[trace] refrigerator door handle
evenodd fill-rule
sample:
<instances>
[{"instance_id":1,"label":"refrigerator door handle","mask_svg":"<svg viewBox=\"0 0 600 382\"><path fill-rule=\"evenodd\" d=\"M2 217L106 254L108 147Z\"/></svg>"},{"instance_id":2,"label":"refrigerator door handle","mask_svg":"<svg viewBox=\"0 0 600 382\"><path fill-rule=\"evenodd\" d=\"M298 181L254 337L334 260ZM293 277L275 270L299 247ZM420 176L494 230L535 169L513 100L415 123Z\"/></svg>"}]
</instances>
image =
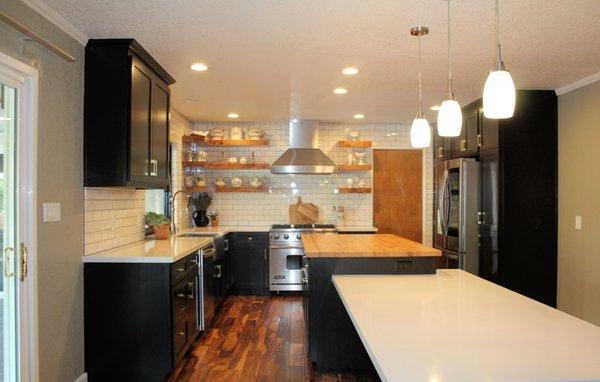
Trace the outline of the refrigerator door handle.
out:
<instances>
[{"instance_id":1,"label":"refrigerator door handle","mask_svg":"<svg viewBox=\"0 0 600 382\"><path fill-rule=\"evenodd\" d=\"M450 194L450 189L448 171L446 170L443 181L443 186L444 188L442 194L443 198L442 211L443 212L442 217L443 217L442 222L444 230L444 236L448 237L449 227L449 211L450 205L449 207L450 201L449 202Z\"/></svg>"},{"instance_id":2,"label":"refrigerator door handle","mask_svg":"<svg viewBox=\"0 0 600 382\"><path fill-rule=\"evenodd\" d=\"M445 215L445 196L446 186L447 170L445 170L442 179L439 186L438 195L438 218L440 221L443 237L447 236L446 220Z\"/></svg>"}]
</instances>

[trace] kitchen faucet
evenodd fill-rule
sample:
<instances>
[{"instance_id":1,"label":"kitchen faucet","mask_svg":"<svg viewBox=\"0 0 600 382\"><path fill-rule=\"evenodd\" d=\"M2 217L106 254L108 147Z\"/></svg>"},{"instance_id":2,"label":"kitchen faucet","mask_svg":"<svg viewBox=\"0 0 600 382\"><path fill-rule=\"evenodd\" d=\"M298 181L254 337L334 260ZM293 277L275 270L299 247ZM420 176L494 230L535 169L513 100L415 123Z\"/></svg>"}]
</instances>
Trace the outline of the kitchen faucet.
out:
<instances>
[{"instance_id":1,"label":"kitchen faucet","mask_svg":"<svg viewBox=\"0 0 600 382\"><path fill-rule=\"evenodd\" d=\"M182 189L174 193L171 198L171 229L174 235L177 236L178 230L176 222L175 210L175 202L176 198L179 193L185 193L186 196L189 201L190 194L186 191Z\"/></svg>"}]
</instances>

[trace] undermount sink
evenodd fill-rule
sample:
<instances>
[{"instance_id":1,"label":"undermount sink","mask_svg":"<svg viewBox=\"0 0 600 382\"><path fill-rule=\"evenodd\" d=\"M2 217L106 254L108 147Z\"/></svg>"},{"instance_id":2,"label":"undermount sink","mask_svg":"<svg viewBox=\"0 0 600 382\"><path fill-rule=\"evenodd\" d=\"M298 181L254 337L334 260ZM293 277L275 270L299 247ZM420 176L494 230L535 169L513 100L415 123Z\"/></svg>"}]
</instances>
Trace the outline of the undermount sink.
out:
<instances>
[{"instance_id":1,"label":"undermount sink","mask_svg":"<svg viewBox=\"0 0 600 382\"><path fill-rule=\"evenodd\" d=\"M218 233L210 232L190 232L186 233L178 235L178 237L214 237L219 235Z\"/></svg>"}]
</instances>

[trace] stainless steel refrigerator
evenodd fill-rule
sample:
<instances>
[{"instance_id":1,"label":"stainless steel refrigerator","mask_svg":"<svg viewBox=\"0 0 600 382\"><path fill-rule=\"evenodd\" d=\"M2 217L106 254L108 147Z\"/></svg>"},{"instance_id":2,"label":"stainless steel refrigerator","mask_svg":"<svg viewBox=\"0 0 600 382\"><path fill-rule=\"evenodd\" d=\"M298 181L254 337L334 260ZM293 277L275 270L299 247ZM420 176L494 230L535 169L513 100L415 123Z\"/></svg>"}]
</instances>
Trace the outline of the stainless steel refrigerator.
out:
<instances>
[{"instance_id":1,"label":"stainless steel refrigerator","mask_svg":"<svg viewBox=\"0 0 600 382\"><path fill-rule=\"evenodd\" d=\"M441 249L448 268L459 268L474 274L479 274L479 247L478 230L480 195L480 164L474 159L463 159L446 160L435 165L435 191L434 204L435 222L434 243L435 247Z\"/></svg>"}]
</instances>

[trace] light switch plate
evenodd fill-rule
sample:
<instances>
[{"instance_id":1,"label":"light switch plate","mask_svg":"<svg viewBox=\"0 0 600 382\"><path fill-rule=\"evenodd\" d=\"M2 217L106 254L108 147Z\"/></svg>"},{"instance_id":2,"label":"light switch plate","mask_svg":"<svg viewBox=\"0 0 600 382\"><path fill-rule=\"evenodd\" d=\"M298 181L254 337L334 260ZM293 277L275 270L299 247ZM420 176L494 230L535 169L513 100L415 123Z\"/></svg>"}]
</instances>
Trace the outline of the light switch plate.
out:
<instances>
[{"instance_id":1,"label":"light switch plate","mask_svg":"<svg viewBox=\"0 0 600 382\"><path fill-rule=\"evenodd\" d=\"M578 215L576 216L575 217L575 229L580 230L582 229L582 217Z\"/></svg>"},{"instance_id":2,"label":"light switch plate","mask_svg":"<svg viewBox=\"0 0 600 382\"><path fill-rule=\"evenodd\" d=\"M61 219L61 207L60 203L43 203L43 221L46 222L53 222L60 221Z\"/></svg>"}]
</instances>

